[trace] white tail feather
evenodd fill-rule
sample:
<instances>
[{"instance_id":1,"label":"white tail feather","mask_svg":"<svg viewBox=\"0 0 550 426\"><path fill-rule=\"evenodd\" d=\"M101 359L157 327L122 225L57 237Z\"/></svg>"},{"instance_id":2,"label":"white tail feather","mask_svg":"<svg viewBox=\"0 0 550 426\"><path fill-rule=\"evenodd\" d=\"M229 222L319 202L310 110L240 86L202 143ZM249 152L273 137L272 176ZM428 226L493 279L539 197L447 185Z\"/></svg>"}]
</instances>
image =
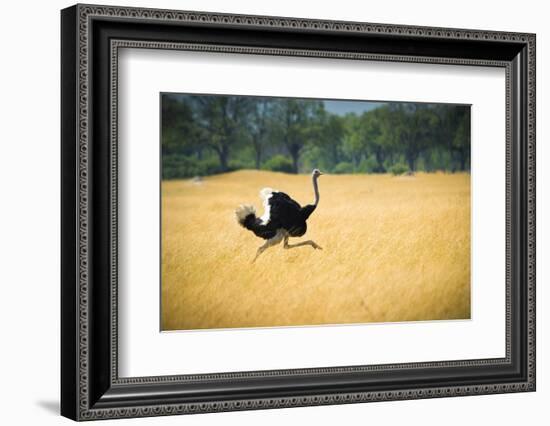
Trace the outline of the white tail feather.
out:
<instances>
[{"instance_id":1,"label":"white tail feather","mask_svg":"<svg viewBox=\"0 0 550 426\"><path fill-rule=\"evenodd\" d=\"M253 214L255 215L256 212L254 207L250 205L241 205L236 209L235 213L237 220L239 224L243 225L245 219L248 215Z\"/></svg>"}]
</instances>

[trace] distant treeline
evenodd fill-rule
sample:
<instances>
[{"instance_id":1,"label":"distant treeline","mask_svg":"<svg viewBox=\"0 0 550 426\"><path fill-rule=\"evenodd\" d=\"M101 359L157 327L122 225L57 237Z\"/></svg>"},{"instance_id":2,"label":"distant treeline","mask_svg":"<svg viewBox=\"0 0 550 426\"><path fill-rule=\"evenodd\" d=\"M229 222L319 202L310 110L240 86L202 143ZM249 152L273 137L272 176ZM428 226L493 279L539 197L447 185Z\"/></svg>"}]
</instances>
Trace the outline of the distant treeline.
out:
<instances>
[{"instance_id":1,"label":"distant treeline","mask_svg":"<svg viewBox=\"0 0 550 426\"><path fill-rule=\"evenodd\" d=\"M326 111L324 101L287 98L264 98L258 97L162 94L162 173L164 179L180 178L213 174L240 169L264 169L291 173L308 172L315 167L330 173L403 173L409 171L464 171L470 168L470 107L462 105L405 103L382 103L367 112L339 115Z\"/></svg>"}]
</instances>

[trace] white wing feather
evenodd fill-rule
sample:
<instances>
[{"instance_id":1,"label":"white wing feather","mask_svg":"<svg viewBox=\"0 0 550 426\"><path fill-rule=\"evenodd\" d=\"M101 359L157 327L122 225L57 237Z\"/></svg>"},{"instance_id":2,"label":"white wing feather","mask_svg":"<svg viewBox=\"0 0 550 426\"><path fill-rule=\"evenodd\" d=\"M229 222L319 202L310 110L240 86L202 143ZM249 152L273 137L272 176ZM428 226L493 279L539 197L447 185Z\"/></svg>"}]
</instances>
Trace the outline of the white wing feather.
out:
<instances>
[{"instance_id":1,"label":"white wing feather","mask_svg":"<svg viewBox=\"0 0 550 426\"><path fill-rule=\"evenodd\" d=\"M271 197L274 191L272 188L263 188L260 192L259 194L263 204L264 210L264 212L260 219L261 220L263 225L265 225L269 222L270 218L270 209L269 200Z\"/></svg>"}]
</instances>

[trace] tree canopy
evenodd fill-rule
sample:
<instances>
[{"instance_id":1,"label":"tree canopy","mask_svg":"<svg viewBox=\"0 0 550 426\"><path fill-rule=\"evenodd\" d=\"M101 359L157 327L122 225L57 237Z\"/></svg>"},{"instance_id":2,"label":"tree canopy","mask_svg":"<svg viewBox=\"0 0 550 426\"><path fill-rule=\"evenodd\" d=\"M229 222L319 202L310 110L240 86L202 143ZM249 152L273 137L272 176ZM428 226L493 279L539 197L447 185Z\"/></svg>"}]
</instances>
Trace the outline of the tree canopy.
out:
<instances>
[{"instance_id":1,"label":"tree canopy","mask_svg":"<svg viewBox=\"0 0 550 426\"><path fill-rule=\"evenodd\" d=\"M161 99L162 107L161 125L162 167L163 179L181 178L219 173L245 168L274 170L292 173L308 172L315 167L330 173L383 173L401 171L468 171L470 166L470 107L465 105L396 102L380 102L362 113L352 112L337 114L329 111L322 100L240 96L163 94Z\"/></svg>"}]
</instances>

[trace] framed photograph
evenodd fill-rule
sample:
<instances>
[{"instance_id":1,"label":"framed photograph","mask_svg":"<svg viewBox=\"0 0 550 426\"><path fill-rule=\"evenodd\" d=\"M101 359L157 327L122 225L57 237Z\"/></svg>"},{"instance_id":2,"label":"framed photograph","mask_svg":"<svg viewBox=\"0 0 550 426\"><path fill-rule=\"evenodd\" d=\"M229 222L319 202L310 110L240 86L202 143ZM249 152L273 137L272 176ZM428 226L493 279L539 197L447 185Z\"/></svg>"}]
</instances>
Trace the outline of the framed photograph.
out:
<instances>
[{"instance_id":1,"label":"framed photograph","mask_svg":"<svg viewBox=\"0 0 550 426\"><path fill-rule=\"evenodd\" d=\"M61 11L62 97L62 306L61 413L74 421L516 392L535 391L535 38L533 34L86 5L76 5Z\"/></svg>"}]
</instances>

